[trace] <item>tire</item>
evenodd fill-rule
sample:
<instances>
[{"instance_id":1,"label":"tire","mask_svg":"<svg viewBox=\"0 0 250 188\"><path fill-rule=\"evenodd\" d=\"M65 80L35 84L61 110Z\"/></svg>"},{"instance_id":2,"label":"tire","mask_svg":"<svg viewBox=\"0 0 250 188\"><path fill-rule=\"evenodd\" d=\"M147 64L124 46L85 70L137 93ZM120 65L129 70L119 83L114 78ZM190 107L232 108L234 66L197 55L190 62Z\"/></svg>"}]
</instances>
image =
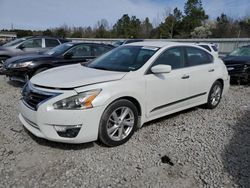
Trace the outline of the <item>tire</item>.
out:
<instances>
[{"instance_id":1,"label":"tire","mask_svg":"<svg viewBox=\"0 0 250 188\"><path fill-rule=\"evenodd\" d=\"M218 81L216 81L212 86L209 93L207 102L206 107L209 109L213 109L217 107L220 102L222 95L223 88L222 84Z\"/></svg>"},{"instance_id":2,"label":"tire","mask_svg":"<svg viewBox=\"0 0 250 188\"><path fill-rule=\"evenodd\" d=\"M42 72L49 69L50 68L44 67L42 68L38 68L40 69L36 70L32 76L34 76L40 73L41 72Z\"/></svg>"},{"instance_id":3,"label":"tire","mask_svg":"<svg viewBox=\"0 0 250 188\"><path fill-rule=\"evenodd\" d=\"M120 145L126 142L130 139L134 132L137 126L138 122L138 113L137 109L133 103L127 100L123 99L116 101L109 105L104 112L101 118L99 128L98 136L100 141L105 145L111 147Z\"/></svg>"}]
</instances>

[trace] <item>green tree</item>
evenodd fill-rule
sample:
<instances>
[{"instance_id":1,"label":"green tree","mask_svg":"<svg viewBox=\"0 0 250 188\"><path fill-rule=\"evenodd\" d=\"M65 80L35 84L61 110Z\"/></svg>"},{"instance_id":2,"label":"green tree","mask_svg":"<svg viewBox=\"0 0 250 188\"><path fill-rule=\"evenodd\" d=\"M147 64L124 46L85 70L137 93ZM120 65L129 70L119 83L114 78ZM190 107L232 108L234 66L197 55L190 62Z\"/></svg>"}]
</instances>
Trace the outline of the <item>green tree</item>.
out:
<instances>
[{"instance_id":1,"label":"green tree","mask_svg":"<svg viewBox=\"0 0 250 188\"><path fill-rule=\"evenodd\" d=\"M151 33L153 29L153 27L151 23L150 22L149 18L147 16L146 19L141 23L140 30L140 38L150 38Z\"/></svg>"},{"instance_id":2,"label":"green tree","mask_svg":"<svg viewBox=\"0 0 250 188\"><path fill-rule=\"evenodd\" d=\"M185 15L183 18L183 26L182 30L185 31L185 35L188 37L189 37L191 32L197 27L201 26L204 22L204 21L208 19L208 14L207 16L204 9L203 9L201 0L187 0L186 4L185 2L184 11Z\"/></svg>"},{"instance_id":3,"label":"green tree","mask_svg":"<svg viewBox=\"0 0 250 188\"><path fill-rule=\"evenodd\" d=\"M239 24L241 31L240 37L250 37L250 18L246 18L242 20L239 22Z\"/></svg>"},{"instance_id":4,"label":"green tree","mask_svg":"<svg viewBox=\"0 0 250 188\"><path fill-rule=\"evenodd\" d=\"M183 16L181 11L176 7L173 11L173 13L171 13L166 17L165 21L160 24L159 28L159 32L160 38L174 38L176 36L180 35L181 31L182 21Z\"/></svg>"},{"instance_id":5,"label":"green tree","mask_svg":"<svg viewBox=\"0 0 250 188\"><path fill-rule=\"evenodd\" d=\"M129 17L128 14L124 14L117 22L113 27L113 33L116 33L116 37L123 38L138 38L140 30L141 22L136 16Z\"/></svg>"},{"instance_id":6,"label":"green tree","mask_svg":"<svg viewBox=\"0 0 250 188\"><path fill-rule=\"evenodd\" d=\"M95 34L96 38L106 38L110 36L108 29L109 29L108 26L108 21L105 19L101 19L103 20L98 21L96 28Z\"/></svg>"}]
</instances>

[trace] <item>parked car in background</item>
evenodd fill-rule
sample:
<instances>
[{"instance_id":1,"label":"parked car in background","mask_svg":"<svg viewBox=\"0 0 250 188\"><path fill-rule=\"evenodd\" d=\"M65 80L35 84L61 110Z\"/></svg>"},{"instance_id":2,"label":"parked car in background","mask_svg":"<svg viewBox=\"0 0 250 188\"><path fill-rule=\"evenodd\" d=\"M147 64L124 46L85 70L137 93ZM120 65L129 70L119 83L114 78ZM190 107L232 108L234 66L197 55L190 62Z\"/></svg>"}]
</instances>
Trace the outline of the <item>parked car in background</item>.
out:
<instances>
[{"instance_id":1,"label":"parked car in background","mask_svg":"<svg viewBox=\"0 0 250 188\"><path fill-rule=\"evenodd\" d=\"M112 43L113 46L117 47L123 45L132 43L137 42L141 42L145 40L141 39L129 39L127 40L122 40L124 41L119 40Z\"/></svg>"},{"instance_id":2,"label":"parked car in background","mask_svg":"<svg viewBox=\"0 0 250 188\"><path fill-rule=\"evenodd\" d=\"M219 57L218 48L215 44L211 43L194 43L197 45L207 50L212 54L217 57Z\"/></svg>"},{"instance_id":3,"label":"parked car in background","mask_svg":"<svg viewBox=\"0 0 250 188\"><path fill-rule=\"evenodd\" d=\"M49 37L41 36L38 36L34 37L25 37L14 40L7 43L2 46L0 46L0 68L5 60L11 57L19 55L35 53L38 53L46 51L54 47L66 42L69 42L70 40L59 38Z\"/></svg>"},{"instance_id":4,"label":"parked car in background","mask_svg":"<svg viewBox=\"0 0 250 188\"><path fill-rule=\"evenodd\" d=\"M244 46L235 50L228 55L224 58L223 59L224 62L227 67L228 71L232 81L236 81L239 83L243 81L244 82L250 83L250 46Z\"/></svg>"},{"instance_id":5,"label":"parked car in background","mask_svg":"<svg viewBox=\"0 0 250 188\"><path fill-rule=\"evenodd\" d=\"M93 141L98 139L103 143L109 146L116 146L125 143L133 134L136 129L140 127L146 122L192 107L204 104L211 109L215 108L220 102L222 94L226 93L229 87L229 78L227 70L222 60L212 55L202 48L195 45L178 43L162 42L139 42L122 46L111 51L94 60L90 63L86 65L79 64L52 69L41 73L35 76L27 83L23 89L19 116L20 120L25 127L36 136L54 141L70 143L81 143Z\"/></svg>"},{"instance_id":6,"label":"parked car in background","mask_svg":"<svg viewBox=\"0 0 250 188\"><path fill-rule=\"evenodd\" d=\"M108 51L114 48L110 45L93 43L73 42L69 42L60 45L42 54L38 54L18 56L11 58L7 59L4 63L1 73L4 74L12 80L20 81L25 82L33 76L41 72L54 67L60 66L77 63L83 63L95 58ZM69 75L64 75L67 76Z\"/></svg>"}]
</instances>

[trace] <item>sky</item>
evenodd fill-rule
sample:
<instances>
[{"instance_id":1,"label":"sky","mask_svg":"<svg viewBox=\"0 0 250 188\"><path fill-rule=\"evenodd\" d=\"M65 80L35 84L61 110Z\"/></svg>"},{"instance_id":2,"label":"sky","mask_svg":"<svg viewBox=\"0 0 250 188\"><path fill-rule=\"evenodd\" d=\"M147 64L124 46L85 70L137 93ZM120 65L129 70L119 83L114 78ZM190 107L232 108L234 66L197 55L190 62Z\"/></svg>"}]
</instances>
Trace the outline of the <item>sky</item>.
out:
<instances>
[{"instance_id":1,"label":"sky","mask_svg":"<svg viewBox=\"0 0 250 188\"><path fill-rule=\"evenodd\" d=\"M0 0L0 29L10 29L13 27L16 29L30 29L35 30L59 27L65 24L69 26L82 26L84 27L89 26L94 27L98 21L104 18L108 21L111 27L124 14L134 15L142 20L148 17L155 26L161 22L166 14L167 13L177 7L182 10L186 1L184 0ZM234 18L241 18L247 15L250 16L250 0L202 0L203 7L210 18L214 19L222 13L224 13Z\"/></svg>"}]
</instances>

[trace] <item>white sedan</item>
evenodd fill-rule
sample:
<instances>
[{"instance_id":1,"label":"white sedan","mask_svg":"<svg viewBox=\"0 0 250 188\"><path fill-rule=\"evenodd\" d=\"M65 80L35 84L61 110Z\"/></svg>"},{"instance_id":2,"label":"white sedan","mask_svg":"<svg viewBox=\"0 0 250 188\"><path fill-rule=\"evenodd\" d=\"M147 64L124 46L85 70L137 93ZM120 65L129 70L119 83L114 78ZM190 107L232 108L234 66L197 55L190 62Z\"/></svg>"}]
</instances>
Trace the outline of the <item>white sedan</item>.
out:
<instances>
[{"instance_id":1,"label":"white sedan","mask_svg":"<svg viewBox=\"0 0 250 188\"><path fill-rule=\"evenodd\" d=\"M19 117L22 123L30 132L39 137L54 141L69 143L81 143L99 140L108 146L116 146L125 143L133 134L135 130L141 127L144 123L163 116L196 106L205 104L207 108L214 109L219 103L223 94L226 93L229 87L229 78L227 70L223 62L219 58L215 57L202 48L195 45L178 43L162 42L140 42L119 47L105 54L86 65L79 64L61 67L42 72L34 77L24 86L20 103L20 112Z\"/></svg>"}]
</instances>

